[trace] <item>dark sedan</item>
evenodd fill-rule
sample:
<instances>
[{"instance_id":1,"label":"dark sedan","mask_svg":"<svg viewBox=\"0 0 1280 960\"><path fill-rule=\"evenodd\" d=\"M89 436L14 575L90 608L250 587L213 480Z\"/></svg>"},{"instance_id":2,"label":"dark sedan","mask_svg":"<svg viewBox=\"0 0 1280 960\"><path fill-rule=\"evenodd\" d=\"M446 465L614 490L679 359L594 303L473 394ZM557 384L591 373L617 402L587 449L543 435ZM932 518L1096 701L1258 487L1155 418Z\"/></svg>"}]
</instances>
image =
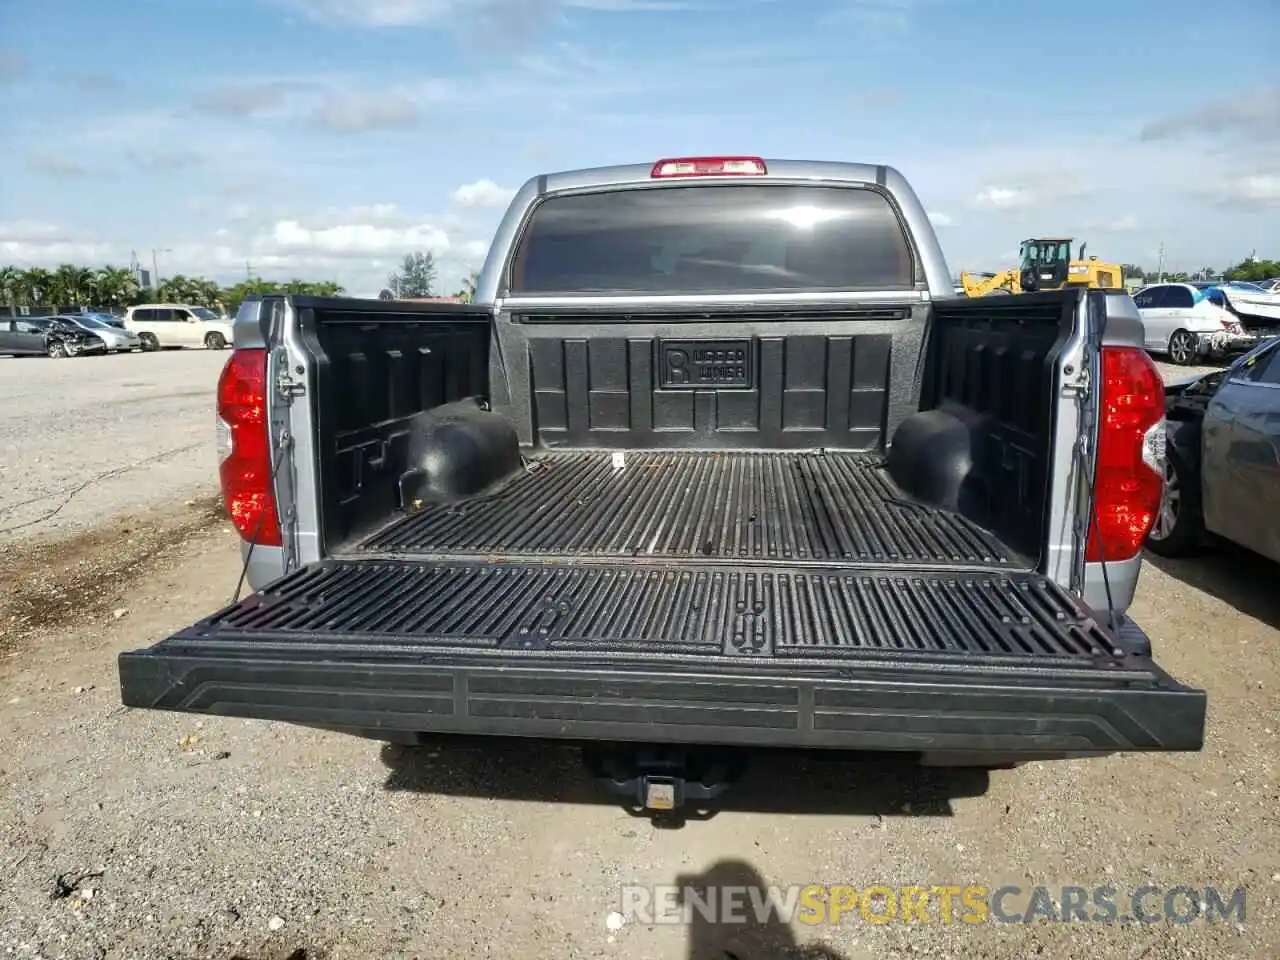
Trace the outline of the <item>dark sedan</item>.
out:
<instances>
[{"instance_id":1,"label":"dark sedan","mask_svg":"<svg viewBox=\"0 0 1280 960\"><path fill-rule=\"evenodd\" d=\"M1280 563L1280 336L1261 343L1225 369L1167 389L1166 485L1160 511L1148 540L1148 547L1159 555L1176 556L1194 553L1215 535Z\"/></svg>"},{"instance_id":2,"label":"dark sedan","mask_svg":"<svg viewBox=\"0 0 1280 960\"><path fill-rule=\"evenodd\" d=\"M58 358L89 354L107 353L107 345L102 337L68 320L57 317L20 317L9 319L0 319L0 355L42 355Z\"/></svg>"}]
</instances>

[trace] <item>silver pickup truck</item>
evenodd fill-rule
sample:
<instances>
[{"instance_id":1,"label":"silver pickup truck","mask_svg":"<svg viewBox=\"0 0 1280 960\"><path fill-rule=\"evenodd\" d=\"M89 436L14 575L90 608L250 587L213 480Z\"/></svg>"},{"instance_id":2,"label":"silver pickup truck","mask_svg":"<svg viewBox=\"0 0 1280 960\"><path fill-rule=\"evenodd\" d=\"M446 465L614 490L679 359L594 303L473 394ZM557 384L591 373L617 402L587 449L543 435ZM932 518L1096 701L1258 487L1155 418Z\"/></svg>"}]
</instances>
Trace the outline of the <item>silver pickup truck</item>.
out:
<instances>
[{"instance_id":1,"label":"silver pickup truck","mask_svg":"<svg viewBox=\"0 0 1280 960\"><path fill-rule=\"evenodd\" d=\"M448 733L554 738L680 756L682 750L783 747L912 752L924 763L986 766L1124 751L1195 751L1202 747L1207 697L1161 671L1142 630L1126 616L1162 487L1164 393L1131 298L1122 291L1071 290L972 300L956 297L942 251L919 199L897 170L883 166L718 156L536 176L518 192L497 232L472 304L279 297L244 304L218 392L222 487L255 593L150 648L120 655L123 703L136 707L279 720L403 743ZM678 766L639 780L650 805L671 801L653 782L682 782Z\"/></svg>"}]
</instances>

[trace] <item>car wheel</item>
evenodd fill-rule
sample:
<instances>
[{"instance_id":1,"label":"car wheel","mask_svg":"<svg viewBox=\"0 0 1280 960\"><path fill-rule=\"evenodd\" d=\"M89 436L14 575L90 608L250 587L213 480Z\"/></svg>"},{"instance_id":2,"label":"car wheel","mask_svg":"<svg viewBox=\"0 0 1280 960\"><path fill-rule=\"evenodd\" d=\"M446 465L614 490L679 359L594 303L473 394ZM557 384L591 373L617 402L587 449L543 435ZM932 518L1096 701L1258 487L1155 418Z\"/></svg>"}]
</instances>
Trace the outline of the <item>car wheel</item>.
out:
<instances>
[{"instance_id":1,"label":"car wheel","mask_svg":"<svg viewBox=\"0 0 1280 960\"><path fill-rule=\"evenodd\" d=\"M204 339L205 348L212 350L224 350L227 344L224 336L218 332L209 332Z\"/></svg>"},{"instance_id":2,"label":"car wheel","mask_svg":"<svg viewBox=\"0 0 1280 960\"><path fill-rule=\"evenodd\" d=\"M1196 338L1186 330L1177 330L1171 335L1168 346L1168 355L1172 363L1179 365L1192 365L1198 354Z\"/></svg>"},{"instance_id":3,"label":"car wheel","mask_svg":"<svg viewBox=\"0 0 1280 960\"><path fill-rule=\"evenodd\" d=\"M68 353L65 344L60 341L52 340L47 343L46 348L47 355L51 358L58 359L67 357Z\"/></svg>"},{"instance_id":4,"label":"car wheel","mask_svg":"<svg viewBox=\"0 0 1280 960\"><path fill-rule=\"evenodd\" d=\"M1190 453L1176 447L1171 438L1166 448L1164 488L1154 524L1148 536L1147 545L1152 552L1165 557L1187 556L1196 553L1204 542L1204 530L1199 471L1193 467Z\"/></svg>"},{"instance_id":5,"label":"car wheel","mask_svg":"<svg viewBox=\"0 0 1280 960\"><path fill-rule=\"evenodd\" d=\"M139 334L139 341L140 349L145 352L152 352L160 349L160 344L154 334L146 333Z\"/></svg>"}]
</instances>

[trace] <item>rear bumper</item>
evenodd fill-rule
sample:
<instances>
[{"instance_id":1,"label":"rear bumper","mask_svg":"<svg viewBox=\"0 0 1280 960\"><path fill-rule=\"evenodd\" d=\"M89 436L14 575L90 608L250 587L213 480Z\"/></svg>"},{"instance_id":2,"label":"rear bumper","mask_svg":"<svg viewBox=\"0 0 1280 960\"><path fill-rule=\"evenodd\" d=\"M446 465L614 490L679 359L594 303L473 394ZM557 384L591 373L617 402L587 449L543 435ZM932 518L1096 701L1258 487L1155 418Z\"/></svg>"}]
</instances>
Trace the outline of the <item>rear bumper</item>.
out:
<instances>
[{"instance_id":1,"label":"rear bumper","mask_svg":"<svg viewBox=\"0 0 1280 960\"><path fill-rule=\"evenodd\" d=\"M1219 357L1246 352L1258 343L1259 338L1256 334L1248 333L1234 333L1226 331L1217 331L1210 333L1202 333L1197 335L1197 351L1202 355L1213 357Z\"/></svg>"},{"instance_id":2,"label":"rear bumper","mask_svg":"<svg viewBox=\"0 0 1280 960\"><path fill-rule=\"evenodd\" d=\"M658 743L916 752L1015 758L1102 754L1123 751L1197 751L1203 746L1206 694L1180 686L1148 660L1107 677L1095 670L1003 668L949 664L737 664L645 663L456 650L409 659L386 645L278 645L242 639L195 645L175 638L149 650L121 654L119 661L122 700L126 706L279 721L356 731L390 740L417 732Z\"/></svg>"}]
</instances>

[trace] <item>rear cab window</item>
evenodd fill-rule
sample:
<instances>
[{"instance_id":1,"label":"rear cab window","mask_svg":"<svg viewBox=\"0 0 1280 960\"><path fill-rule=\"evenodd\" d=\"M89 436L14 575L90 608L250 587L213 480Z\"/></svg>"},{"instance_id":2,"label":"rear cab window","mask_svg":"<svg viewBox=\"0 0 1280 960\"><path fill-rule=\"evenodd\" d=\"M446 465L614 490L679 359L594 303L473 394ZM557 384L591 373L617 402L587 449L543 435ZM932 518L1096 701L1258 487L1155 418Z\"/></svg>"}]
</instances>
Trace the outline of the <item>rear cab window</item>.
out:
<instances>
[{"instance_id":1,"label":"rear cab window","mask_svg":"<svg viewBox=\"0 0 1280 960\"><path fill-rule=\"evenodd\" d=\"M754 292L909 290L915 285L915 263L910 242L893 206L881 191L861 186L724 183L612 189L606 191L548 196L535 207L518 242L509 270L508 288L511 295L595 294L608 295L689 295Z\"/></svg>"}]
</instances>

